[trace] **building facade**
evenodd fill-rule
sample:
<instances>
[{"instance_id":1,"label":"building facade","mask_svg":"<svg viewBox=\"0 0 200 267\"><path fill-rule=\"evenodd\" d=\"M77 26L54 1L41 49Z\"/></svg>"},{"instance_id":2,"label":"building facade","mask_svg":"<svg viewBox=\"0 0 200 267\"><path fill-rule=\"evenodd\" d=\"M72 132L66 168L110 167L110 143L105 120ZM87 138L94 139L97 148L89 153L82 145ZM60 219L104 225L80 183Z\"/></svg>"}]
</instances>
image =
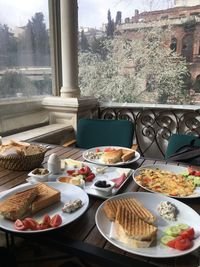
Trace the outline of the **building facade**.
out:
<instances>
[{"instance_id":1,"label":"building facade","mask_svg":"<svg viewBox=\"0 0 200 267\"><path fill-rule=\"evenodd\" d=\"M144 29L155 27L163 27L170 26L172 34L171 38L167 44L170 48L174 50L179 54L184 56L188 62L190 74L193 81L200 80L200 1L183 1L185 0L179 1L175 1L175 7L164 10L160 10L140 13L136 9L133 18L126 18L124 22L120 25L118 25L117 30L118 34L125 35L130 39L140 38L138 32ZM193 6L189 5L193 4ZM195 6L195 4L199 4Z\"/></svg>"}]
</instances>

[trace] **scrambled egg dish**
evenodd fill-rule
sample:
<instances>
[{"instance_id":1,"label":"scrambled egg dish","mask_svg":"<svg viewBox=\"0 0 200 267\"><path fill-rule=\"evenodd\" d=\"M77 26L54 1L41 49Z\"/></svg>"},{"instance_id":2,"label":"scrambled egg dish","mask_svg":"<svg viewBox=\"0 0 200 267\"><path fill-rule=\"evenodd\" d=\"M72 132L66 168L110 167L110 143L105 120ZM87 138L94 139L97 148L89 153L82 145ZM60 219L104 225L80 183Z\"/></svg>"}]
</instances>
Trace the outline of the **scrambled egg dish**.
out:
<instances>
[{"instance_id":1,"label":"scrambled egg dish","mask_svg":"<svg viewBox=\"0 0 200 267\"><path fill-rule=\"evenodd\" d=\"M190 180L187 180L183 175L179 174L175 174L171 172L165 171L158 169L150 169L146 168L141 170L140 175L136 176L135 178L138 183L139 184L147 189L157 192L172 196L184 197L193 194L195 187L194 183Z\"/></svg>"}]
</instances>

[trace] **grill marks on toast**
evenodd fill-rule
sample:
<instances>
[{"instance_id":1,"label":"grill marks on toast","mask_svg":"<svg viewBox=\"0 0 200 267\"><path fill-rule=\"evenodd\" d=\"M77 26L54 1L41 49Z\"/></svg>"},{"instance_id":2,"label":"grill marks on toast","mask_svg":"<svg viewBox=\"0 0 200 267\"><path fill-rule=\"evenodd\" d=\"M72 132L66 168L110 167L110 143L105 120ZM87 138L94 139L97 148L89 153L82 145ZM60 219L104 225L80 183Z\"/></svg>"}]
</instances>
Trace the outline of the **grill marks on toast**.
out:
<instances>
[{"instance_id":1,"label":"grill marks on toast","mask_svg":"<svg viewBox=\"0 0 200 267\"><path fill-rule=\"evenodd\" d=\"M0 213L3 217L8 219L14 221L17 219L21 219L26 216L28 216L37 212L42 209L47 207L55 203L60 201L60 191L45 184L41 183L39 183L33 187L22 192L16 193L12 195L11 195L1 202L0 203Z\"/></svg>"},{"instance_id":2,"label":"grill marks on toast","mask_svg":"<svg viewBox=\"0 0 200 267\"><path fill-rule=\"evenodd\" d=\"M32 188L31 188L22 192L20 192L10 196L0 203L0 214L4 216L6 218L14 221L15 220L22 217L30 208L31 204L37 196L38 194L38 189L34 187Z\"/></svg>"},{"instance_id":3,"label":"grill marks on toast","mask_svg":"<svg viewBox=\"0 0 200 267\"><path fill-rule=\"evenodd\" d=\"M133 213L146 222L151 223L155 222L155 218L152 213L145 208L141 203L133 198L123 198L121 199L111 200L106 202L103 207L106 214L109 219L109 220L114 221L116 216L117 211L117 207L120 206L124 207L129 211Z\"/></svg>"},{"instance_id":4,"label":"grill marks on toast","mask_svg":"<svg viewBox=\"0 0 200 267\"><path fill-rule=\"evenodd\" d=\"M152 239L156 235L157 229L156 227L152 225L147 223L141 219L139 217L129 210L122 206L118 206L117 209L116 218L115 222L119 224L123 229L129 238L133 238L137 240L144 241L148 241Z\"/></svg>"},{"instance_id":5,"label":"grill marks on toast","mask_svg":"<svg viewBox=\"0 0 200 267\"><path fill-rule=\"evenodd\" d=\"M36 198L33 202L32 205L32 210L31 208L32 213L36 213L36 212L53 204L60 201L60 191L45 184L41 183L40 183L35 186L39 192L37 197Z\"/></svg>"}]
</instances>

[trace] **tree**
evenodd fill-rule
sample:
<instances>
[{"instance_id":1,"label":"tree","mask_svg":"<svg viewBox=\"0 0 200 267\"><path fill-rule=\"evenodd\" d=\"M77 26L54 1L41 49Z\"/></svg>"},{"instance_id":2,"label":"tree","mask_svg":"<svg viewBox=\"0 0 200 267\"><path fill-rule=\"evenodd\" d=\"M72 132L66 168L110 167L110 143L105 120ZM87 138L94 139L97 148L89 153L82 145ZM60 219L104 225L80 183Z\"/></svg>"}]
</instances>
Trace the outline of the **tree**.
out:
<instances>
[{"instance_id":1,"label":"tree","mask_svg":"<svg viewBox=\"0 0 200 267\"><path fill-rule=\"evenodd\" d=\"M81 31L81 35L80 46L82 51L86 51L89 50L89 44L86 36L84 32L84 30Z\"/></svg>"},{"instance_id":2,"label":"tree","mask_svg":"<svg viewBox=\"0 0 200 267\"><path fill-rule=\"evenodd\" d=\"M46 25L44 22L44 17L43 13L39 12L38 12L29 20L25 28L25 32L23 36L21 36L20 44L19 45L22 51L24 51L26 55L31 59L29 60L24 60L25 62L27 61L32 62L32 65L39 66L50 65L50 52L49 39L48 30L46 29Z\"/></svg>"},{"instance_id":3,"label":"tree","mask_svg":"<svg viewBox=\"0 0 200 267\"><path fill-rule=\"evenodd\" d=\"M28 96L36 94L36 91L34 87L31 82L31 80L21 73L14 71L7 72L9 71L5 72L0 81L0 91L1 97L12 97L16 95L17 93L21 93L25 96Z\"/></svg>"},{"instance_id":4,"label":"tree","mask_svg":"<svg viewBox=\"0 0 200 267\"><path fill-rule=\"evenodd\" d=\"M98 38L94 37L91 43L91 52L95 54L101 58L103 60L107 59L106 58L107 52L108 52L106 46L104 45L105 41L105 37L102 37Z\"/></svg>"},{"instance_id":5,"label":"tree","mask_svg":"<svg viewBox=\"0 0 200 267\"><path fill-rule=\"evenodd\" d=\"M115 25L120 25L121 23L122 16L122 12L121 11L117 11L115 23Z\"/></svg>"},{"instance_id":6,"label":"tree","mask_svg":"<svg viewBox=\"0 0 200 267\"><path fill-rule=\"evenodd\" d=\"M128 40L123 37L117 36L113 39L109 39L103 43L107 50L107 56L103 59L94 54L90 53L80 54L79 70L80 80L80 86L81 90L84 95L94 95L103 101L108 101L113 100L121 102L135 102L164 103L189 103L188 89L185 86L183 78L188 72L187 64L183 58L164 45L165 43L165 38L170 38L171 34L170 31L161 29L152 29L152 30L141 33L142 38L135 40Z\"/></svg>"},{"instance_id":7,"label":"tree","mask_svg":"<svg viewBox=\"0 0 200 267\"><path fill-rule=\"evenodd\" d=\"M17 45L17 41L13 33L11 33L7 25L3 24L5 25L0 24L0 67L4 67L3 68L12 66L16 66L16 59Z\"/></svg>"},{"instance_id":8,"label":"tree","mask_svg":"<svg viewBox=\"0 0 200 267\"><path fill-rule=\"evenodd\" d=\"M107 16L108 22L106 27L106 31L107 37L113 37L115 28L114 22L111 18L111 14L110 10L108 10L108 14Z\"/></svg>"}]
</instances>

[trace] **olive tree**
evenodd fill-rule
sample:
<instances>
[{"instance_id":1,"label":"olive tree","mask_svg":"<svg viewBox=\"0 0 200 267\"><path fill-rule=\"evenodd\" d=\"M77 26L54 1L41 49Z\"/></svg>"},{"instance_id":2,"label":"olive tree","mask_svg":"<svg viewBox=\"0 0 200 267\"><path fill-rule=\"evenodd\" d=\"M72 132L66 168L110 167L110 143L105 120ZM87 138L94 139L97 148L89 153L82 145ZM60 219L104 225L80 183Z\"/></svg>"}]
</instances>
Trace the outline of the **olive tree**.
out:
<instances>
[{"instance_id":1,"label":"olive tree","mask_svg":"<svg viewBox=\"0 0 200 267\"><path fill-rule=\"evenodd\" d=\"M139 32L140 38L129 40L124 36L117 36L113 39L103 40L102 50L103 48L107 55L102 58L99 53L80 53L79 58L79 75L80 87L83 95L94 95L103 101L134 102L165 103L189 103L190 101L187 87L184 80L188 75L188 68L185 59L170 49L166 44L171 35L169 29L153 28L149 30Z\"/></svg>"}]
</instances>

